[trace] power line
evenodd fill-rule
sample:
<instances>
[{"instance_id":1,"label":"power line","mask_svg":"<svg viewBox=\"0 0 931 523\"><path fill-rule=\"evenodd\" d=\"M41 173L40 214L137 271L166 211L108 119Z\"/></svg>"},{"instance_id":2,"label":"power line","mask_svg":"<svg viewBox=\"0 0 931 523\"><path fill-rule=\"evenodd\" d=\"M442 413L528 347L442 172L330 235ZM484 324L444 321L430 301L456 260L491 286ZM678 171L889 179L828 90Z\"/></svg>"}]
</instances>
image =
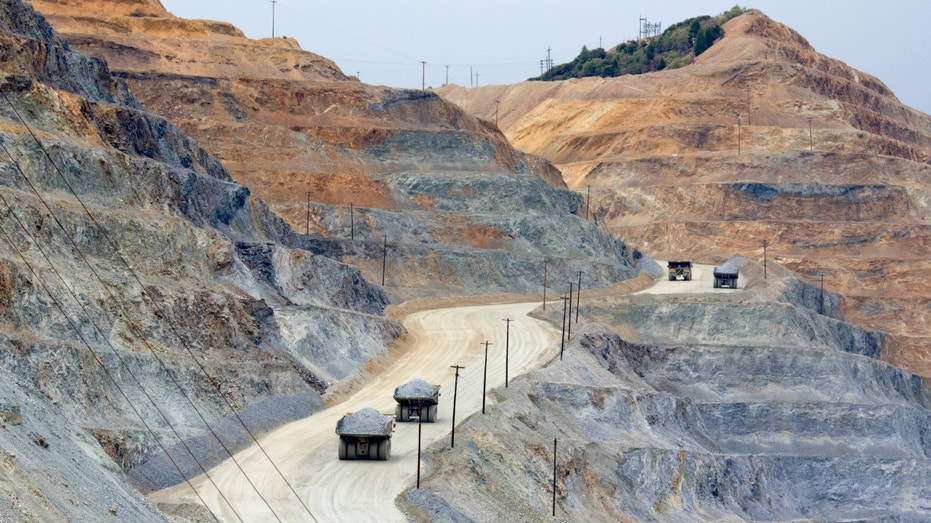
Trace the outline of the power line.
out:
<instances>
[{"instance_id":1,"label":"power line","mask_svg":"<svg viewBox=\"0 0 931 523\"><path fill-rule=\"evenodd\" d=\"M230 410L235 418L314 521L317 521L312 512L259 442L220 387L219 381L212 377L200 361L195 356L192 349L170 321L162 308L146 291L141 279L121 253L115 244L87 207L37 136L4 92L0 92L19 120L36 142L71 194L77 201L101 235L106 240L114 254L139 286L141 296L148 299L156 314L164 320L173 334L209 383L214 387L220 397ZM239 469L248 482L273 513L280 520L272 507L253 483L231 452L213 430L179 384L175 381L179 389L205 424ZM20 171L24 178L59 226L72 243L73 248L79 253L84 261L97 277L105 291L109 293L107 287L96 273L66 230L24 172ZM164 365L151 346L146 342L144 336L139 337L160 364ZM166 372L174 379L173 375L165 368Z\"/></svg>"},{"instance_id":2,"label":"power line","mask_svg":"<svg viewBox=\"0 0 931 523\"><path fill-rule=\"evenodd\" d=\"M51 291L37 271L15 245L5 229L0 226L0 232L10 247L11 251L16 252L24 264L29 270L60 312L75 333L116 388L145 428L151 435L168 460L191 489L215 520L219 520L170 454L155 431L151 428L110 371L103 363L99 356L89 343L81 331L66 312L64 307ZM228 500L184 441L180 436L128 366L122 359L86 309L65 281L44 250L22 221L18 218L6 197L0 191L0 200L6 206L10 215L40 252L53 271L68 289L76 303L80 306L101 336L111 348L119 361L128 371L150 402L204 473L224 500L229 504ZM20 174L25 177L24 171L0 139L0 146L9 157ZM229 505L238 518L242 520L231 504Z\"/></svg>"}]
</instances>

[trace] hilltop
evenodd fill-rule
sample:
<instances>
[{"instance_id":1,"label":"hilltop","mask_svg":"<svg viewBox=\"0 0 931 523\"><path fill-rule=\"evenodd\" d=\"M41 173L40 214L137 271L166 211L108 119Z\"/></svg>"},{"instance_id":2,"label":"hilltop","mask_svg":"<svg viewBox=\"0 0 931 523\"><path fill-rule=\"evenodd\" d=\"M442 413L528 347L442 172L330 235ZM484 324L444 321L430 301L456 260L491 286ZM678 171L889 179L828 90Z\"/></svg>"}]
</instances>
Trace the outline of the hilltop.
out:
<instances>
[{"instance_id":1,"label":"hilltop","mask_svg":"<svg viewBox=\"0 0 931 523\"><path fill-rule=\"evenodd\" d=\"M723 37L686 67L641 75L468 88L445 86L438 93L481 117L491 118L498 100L499 127L518 149L547 158L560 169L571 189L590 195L601 224L631 245L657 258L675 259L687 257L716 263L735 253L762 259L765 240L768 259L782 264L844 296L842 316L870 329L892 333L881 357L924 374L931 374L931 359L924 348L931 332L923 318L929 302L927 183L931 158L931 117L904 106L880 80L818 53L801 35L753 9L725 23Z\"/></svg>"},{"instance_id":2,"label":"hilltop","mask_svg":"<svg viewBox=\"0 0 931 523\"><path fill-rule=\"evenodd\" d=\"M613 77L636 74L642 74L683 67L691 63L700 55L712 46L723 34L722 25L745 11L737 5L735 7L717 17L705 16L695 17L670 26L660 34L638 40L631 40L618 45L606 51L602 48L590 50L585 46L577 57L568 63L555 66L532 80L562 80L587 77Z\"/></svg>"}]
</instances>

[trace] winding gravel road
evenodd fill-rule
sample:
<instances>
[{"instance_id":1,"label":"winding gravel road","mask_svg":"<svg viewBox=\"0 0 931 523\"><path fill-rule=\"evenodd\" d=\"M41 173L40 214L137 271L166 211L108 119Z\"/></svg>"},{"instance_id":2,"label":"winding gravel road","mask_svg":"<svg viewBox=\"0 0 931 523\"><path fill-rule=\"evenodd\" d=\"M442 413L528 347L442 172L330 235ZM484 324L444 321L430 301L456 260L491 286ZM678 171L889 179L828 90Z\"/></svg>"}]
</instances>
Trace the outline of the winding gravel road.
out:
<instances>
[{"instance_id":1,"label":"winding gravel road","mask_svg":"<svg viewBox=\"0 0 931 523\"><path fill-rule=\"evenodd\" d=\"M492 342L488 349L487 391L505 384L505 318L511 318L508 373L509 378L541 366L558 354L559 331L549 324L527 316L540 302L461 307L422 311L409 315L403 322L411 336L411 345L390 367L343 402L302 420L287 424L262 437L261 443L271 460L255 445L236 454L236 463L229 459L208 472L222 494L202 475L191 482L214 513L224 521L262 522L266 521L371 522L407 521L393 503L398 494L416 481L418 423L398 423L392 441L392 453L389 461L338 461L336 423L343 414L370 406L384 413L394 414L394 388L417 377L442 386L436 424L423 423L422 446L450 437L455 364L466 367L460 371L456 409L457 423L481 410L485 340ZM153 503L201 503L185 483L150 495Z\"/></svg>"}]
</instances>

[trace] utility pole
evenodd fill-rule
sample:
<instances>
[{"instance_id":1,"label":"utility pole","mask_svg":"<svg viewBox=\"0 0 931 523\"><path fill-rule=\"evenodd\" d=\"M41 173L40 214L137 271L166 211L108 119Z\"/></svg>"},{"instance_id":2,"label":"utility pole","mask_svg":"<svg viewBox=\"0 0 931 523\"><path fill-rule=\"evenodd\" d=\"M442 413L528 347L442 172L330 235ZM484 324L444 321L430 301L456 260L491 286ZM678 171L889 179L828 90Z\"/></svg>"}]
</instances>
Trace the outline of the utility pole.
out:
<instances>
[{"instance_id":1,"label":"utility pole","mask_svg":"<svg viewBox=\"0 0 931 523\"><path fill-rule=\"evenodd\" d=\"M819 314L824 314L824 277L822 274L821 277L820 301L819 310Z\"/></svg>"},{"instance_id":2,"label":"utility pole","mask_svg":"<svg viewBox=\"0 0 931 523\"><path fill-rule=\"evenodd\" d=\"M572 283L570 280L569 285L570 285L568 294L569 298L568 307L568 330L567 339L571 339L572 310L573 281Z\"/></svg>"},{"instance_id":3,"label":"utility pole","mask_svg":"<svg viewBox=\"0 0 931 523\"><path fill-rule=\"evenodd\" d=\"M552 489L553 493L552 508L552 516L555 517L556 507L556 494L557 488L556 484L557 480L557 438L554 438L553 453L553 480Z\"/></svg>"},{"instance_id":4,"label":"utility pole","mask_svg":"<svg viewBox=\"0 0 931 523\"><path fill-rule=\"evenodd\" d=\"M421 453L422 445L421 447L422 437L422 428L423 408L422 401L418 401L420 415L418 415L418 448L417 471L417 483L416 483L418 490L420 487L421 458Z\"/></svg>"},{"instance_id":5,"label":"utility pole","mask_svg":"<svg viewBox=\"0 0 931 523\"><path fill-rule=\"evenodd\" d=\"M563 296L559 297L563 300L563 313L562 331L560 353L560 359L562 362L565 345L565 343L566 335L565 337L566 329L566 301L568 298Z\"/></svg>"},{"instance_id":6,"label":"utility pole","mask_svg":"<svg viewBox=\"0 0 931 523\"><path fill-rule=\"evenodd\" d=\"M486 340L483 344L484 344L485 348L484 369L483 374L483 386L482 409L482 413L485 414L486 396L487 375L488 353L488 346L493 343Z\"/></svg>"},{"instance_id":7,"label":"utility pole","mask_svg":"<svg viewBox=\"0 0 931 523\"><path fill-rule=\"evenodd\" d=\"M273 39L275 36L275 5L277 2L277 0L269 0L272 5L272 33L271 35Z\"/></svg>"},{"instance_id":8,"label":"utility pole","mask_svg":"<svg viewBox=\"0 0 931 523\"><path fill-rule=\"evenodd\" d=\"M763 267L764 269L764 280L768 279L767 278L767 247L768 243L766 239L762 240L762 244L764 255Z\"/></svg>"},{"instance_id":9,"label":"utility pole","mask_svg":"<svg viewBox=\"0 0 931 523\"><path fill-rule=\"evenodd\" d=\"M384 286L385 284L386 265L387 251L387 236L384 237L383 257L383 261L382 280L381 285Z\"/></svg>"},{"instance_id":10,"label":"utility pole","mask_svg":"<svg viewBox=\"0 0 931 523\"><path fill-rule=\"evenodd\" d=\"M501 321L506 321L506 346L505 369L505 387L508 388L508 372L509 350L509 326L510 322L515 321L508 318Z\"/></svg>"},{"instance_id":11,"label":"utility pole","mask_svg":"<svg viewBox=\"0 0 931 523\"><path fill-rule=\"evenodd\" d=\"M547 262L548 261L544 260L544 271L543 294L543 309L545 312L546 308L546 301L547 279Z\"/></svg>"},{"instance_id":12,"label":"utility pole","mask_svg":"<svg viewBox=\"0 0 931 523\"><path fill-rule=\"evenodd\" d=\"M576 316L575 320L577 324L579 320L580 299L581 285L582 275L582 271L579 271L579 276L578 285L576 290L577 294L576 301Z\"/></svg>"},{"instance_id":13,"label":"utility pole","mask_svg":"<svg viewBox=\"0 0 931 523\"><path fill-rule=\"evenodd\" d=\"M311 192L308 191L306 194L307 200L306 210L305 229L305 235L309 235L309 229L310 207L310 200Z\"/></svg>"},{"instance_id":14,"label":"utility pole","mask_svg":"<svg viewBox=\"0 0 931 523\"><path fill-rule=\"evenodd\" d=\"M459 372L460 369L464 369L466 367L455 365L450 367L455 369L454 392L452 418L451 444L451 448L454 448L455 427L455 423L456 403Z\"/></svg>"},{"instance_id":15,"label":"utility pole","mask_svg":"<svg viewBox=\"0 0 931 523\"><path fill-rule=\"evenodd\" d=\"M478 87L479 85L479 72L477 71L475 71L475 87Z\"/></svg>"},{"instance_id":16,"label":"utility pole","mask_svg":"<svg viewBox=\"0 0 931 523\"><path fill-rule=\"evenodd\" d=\"M425 66L426 62L425 61L421 61L422 65L422 91L425 91Z\"/></svg>"}]
</instances>

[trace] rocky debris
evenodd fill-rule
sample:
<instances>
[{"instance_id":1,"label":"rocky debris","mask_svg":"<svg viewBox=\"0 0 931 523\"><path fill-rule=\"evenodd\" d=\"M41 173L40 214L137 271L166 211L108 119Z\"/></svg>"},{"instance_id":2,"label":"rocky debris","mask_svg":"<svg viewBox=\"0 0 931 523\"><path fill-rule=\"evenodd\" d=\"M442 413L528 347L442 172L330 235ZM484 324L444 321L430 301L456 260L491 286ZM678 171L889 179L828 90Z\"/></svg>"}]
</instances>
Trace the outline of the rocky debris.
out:
<instances>
[{"instance_id":1,"label":"rocky debris","mask_svg":"<svg viewBox=\"0 0 931 523\"><path fill-rule=\"evenodd\" d=\"M343 417L337 422L336 433L340 435L365 436L379 436L390 435L393 430L394 417L383 415L373 408L367 407Z\"/></svg>"},{"instance_id":2,"label":"rocky debris","mask_svg":"<svg viewBox=\"0 0 931 523\"><path fill-rule=\"evenodd\" d=\"M553 442L556 438L556 515L568 521L749 521L848 520L925 521L931 516L927 503L931 420L931 391L920 377L862 354L869 349L852 349L849 336L860 329L830 318L790 319L807 317L807 302L783 272L770 273L763 289L757 266L740 266L754 276L748 286L759 291L735 299L760 301L767 313L752 317L730 316L727 321L688 317L689 301L732 302L735 294L672 295L640 305L641 295L585 306L582 316L597 319L573 327L573 337L563 359L491 393L495 401L488 414L472 416L457 429L457 449L434 446L429 450L430 473L419 490L408 490L401 503L414 521L428 521L434 513L453 521L491 520L552 521ZM750 344L735 340L704 346L711 323L733 332L769 331L757 322L767 314L782 325L789 345L760 336ZM683 317L678 329L659 329L659 321L643 321L643 313L626 314L632 305L654 309L665 318ZM661 330L664 341L631 342L617 334L637 329L642 340ZM803 309L791 314L773 314L780 308Z\"/></svg>"},{"instance_id":3,"label":"rocky debris","mask_svg":"<svg viewBox=\"0 0 931 523\"><path fill-rule=\"evenodd\" d=\"M120 81L112 78L103 62L76 54L27 3L14 0L0 3L0 49L6 55L0 125L7 154L0 162L5 210L0 217L4 229L17 232L0 246L0 367L18 378L0 396L22 406L25 432L2 445L19 457L18 480L0 487L3 500L30 500L15 516L0 511L0 520L64 520L97 521L113 516L132 521L163 521L126 481L125 472L141 488L163 487L200 472L194 461L207 466L227 457L213 434L222 434L232 451L252 441L246 430L258 434L323 408L321 396L331 383L346 378L371 359L381 356L402 332L401 325L380 315L389 299L352 267L302 250L302 238L244 187L234 182L225 168L166 119L145 112ZM45 398L40 405L25 403L15 394ZM29 425L34 407L48 424ZM164 451L178 458L179 470L165 464ZM25 457L38 449L49 457L36 456L27 467Z\"/></svg>"},{"instance_id":4,"label":"rocky debris","mask_svg":"<svg viewBox=\"0 0 931 523\"><path fill-rule=\"evenodd\" d=\"M0 403L0 420L11 425L16 426L21 425L23 421L21 409L20 405L15 405L3 403Z\"/></svg>"},{"instance_id":5,"label":"rocky debris","mask_svg":"<svg viewBox=\"0 0 931 523\"><path fill-rule=\"evenodd\" d=\"M79 426L62 414L61 409L38 391L28 385L29 379L12 372L5 366L0 369L0 395L7 401L20 406L23 417L22 425L8 425L0 433L0 521L49 521L107 521L112 519L111 508L117 506L119 516L125 520L151 523L168 521L157 510L150 506L117 470L111 460L93 438Z\"/></svg>"},{"instance_id":6,"label":"rocky debris","mask_svg":"<svg viewBox=\"0 0 931 523\"><path fill-rule=\"evenodd\" d=\"M714 274L731 275L739 275L739 270L734 263L729 261L730 262L726 262L720 266L716 266L714 269Z\"/></svg>"},{"instance_id":7,"label":"rocky debris","mask_svg":"<svg viewBox=\"0 0 931 523\"><path fill-rule=\"evenodd\" d=\"M393 397L396 399L434 399L436 387L419 378L417 378L396 388Z\"/></svg>"}]
</instances>

